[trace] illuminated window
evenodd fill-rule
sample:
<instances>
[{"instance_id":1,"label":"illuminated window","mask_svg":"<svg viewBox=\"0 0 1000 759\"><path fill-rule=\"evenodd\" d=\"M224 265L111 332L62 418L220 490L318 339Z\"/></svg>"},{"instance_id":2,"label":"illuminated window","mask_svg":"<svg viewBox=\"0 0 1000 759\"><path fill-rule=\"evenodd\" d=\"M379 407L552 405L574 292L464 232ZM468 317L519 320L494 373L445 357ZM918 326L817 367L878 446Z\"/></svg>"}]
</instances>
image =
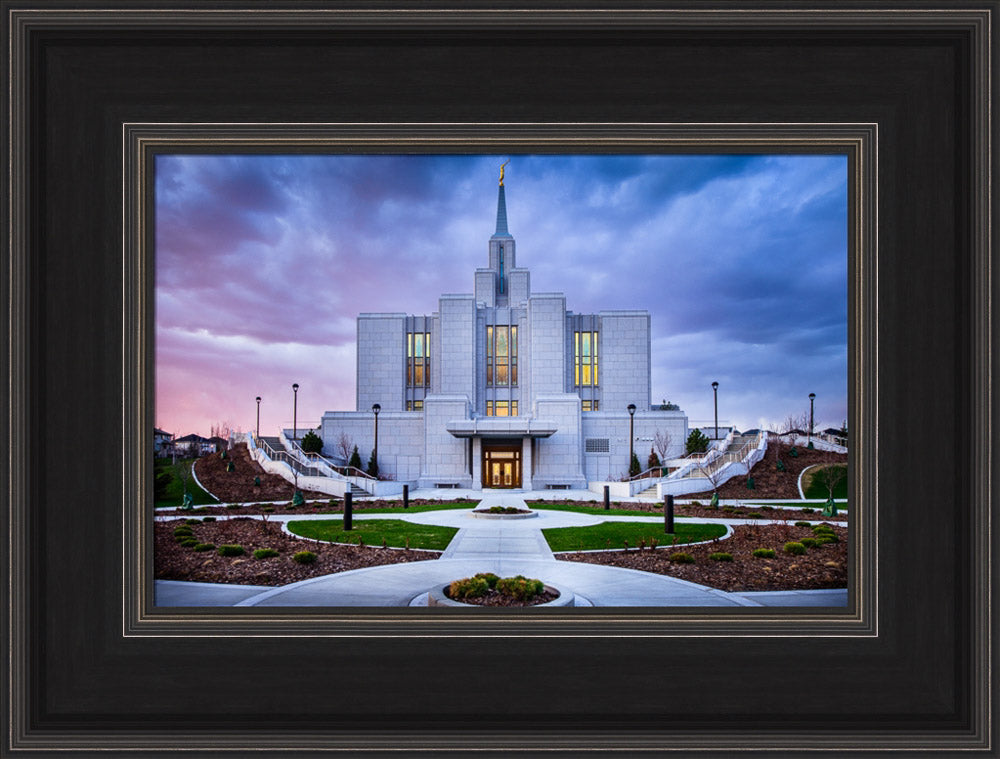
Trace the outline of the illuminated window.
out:
<instances>
[{"instance_id":1,"label":"illuminated window","mask_svg":"<svg viewBox=\"0 0 1000 759\"><path fill-rule=\"evenodd\" d=\"M516 386L518 382L517 375L517 326L487 326L486 343L487 362L486 367L486 386Z\"/></svg>"},{"instance_id":2,"label":"illuminated window","mask_svg":"<svg viewBox=\"0 0 1000 759\"><path fill-rule=\"evenodd\" d=\"M599 401L595 400L582 400L582 411L595 411L599 410Z\"/></svg>"},{"instance_id":3,"label":"illuminated window","mask_svg":"<svg viewBox=\"0 0 1000 759\"><path fill-rule=\"evenodd\" d=\"M574 385L578 387L585 386L598 386L598 331L575 331L574 336Z\"/></svg>"},{"instance_id":4,"label":"illuminated window","mask_svg":"<svg viewBox=\"0 0 1000 759\"><path fill-rule=\"evenodd\" d=\"M423 407L423 400L407 400L406 405L406 411L422 411Z\"/></svg>"},{"instance_id":5,"label":"illuminated window","mask_svg":"<svg viewBox=\"0 0 1000 759\"><path fill-rule=\"evenodd\" d=\"M518 401L486 401L486 410L487 416L518 416Z\"/></svg>"},{"instance_id":6,"label":"illuminated window","mask_svg":"<svg viewBox=\"0 0 1000 759\"><path fill-rule=\"evenodd\" d=\"M409 332L407 336L407 387L429 387L430 383L430 332Z\"/></svg>"}]
</instances>

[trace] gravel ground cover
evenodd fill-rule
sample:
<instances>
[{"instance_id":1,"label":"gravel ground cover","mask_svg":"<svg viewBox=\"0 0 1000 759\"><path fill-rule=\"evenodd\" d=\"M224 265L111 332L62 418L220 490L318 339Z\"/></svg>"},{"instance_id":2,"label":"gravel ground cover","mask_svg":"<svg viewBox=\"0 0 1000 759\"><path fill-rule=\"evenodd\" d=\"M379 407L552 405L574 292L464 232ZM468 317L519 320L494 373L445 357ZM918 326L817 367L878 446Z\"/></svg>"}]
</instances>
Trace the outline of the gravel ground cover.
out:
<instances>
[{"instance_id":1,"label":"gravel ground cover","mask_svg":"<svg viewBox=\"0 0 1000 759\"><path fill-rule=\"evenodd\" d=\"M279 586L313 577L360 568L390 564L437 559L440 554L427 551L325 544L293 538L282 531L279 525L256 519L236 518L211 522L201 522L189 525L194 539L201 544L211 544L214 548L197 551L194 546L183 547L175 538L174 532L185 520L157 521L154 534L155 548L154 572L156 579L181 580L204 582ZM221 556L217 548L223 545L240 545L244 552L235 556ZM294 560L295 554L305 551L315 554L315 560L309 564ZM276 550L278 555L265 558L254 558L254 550Z\"/></svg>"},{"instance_id":2,"label":"gravel ground cover","mask_svg":"<svg viewBox=\"0 0 1000 759\"><path fill-rule=\"evenodd\" d=\"M701 545L668 547L642 550L632 549L588 553L584 552L558 554L557 559L615 566L668 575L726 591L759 591L845 588L848 580L847 549L847 529L831 526L840 541L807 548L801 556L784 552L785 543L814 539L814 532L811 528L783 525L736 526L731 537ZM763 549L774 550L774 558L761 558L753 555L754 550ZM694 562L686 563L670 557L680 552L689 556ZM711 554L726 553L732 557L731 561L712 559Z\"/></svg>"}]
</instances>

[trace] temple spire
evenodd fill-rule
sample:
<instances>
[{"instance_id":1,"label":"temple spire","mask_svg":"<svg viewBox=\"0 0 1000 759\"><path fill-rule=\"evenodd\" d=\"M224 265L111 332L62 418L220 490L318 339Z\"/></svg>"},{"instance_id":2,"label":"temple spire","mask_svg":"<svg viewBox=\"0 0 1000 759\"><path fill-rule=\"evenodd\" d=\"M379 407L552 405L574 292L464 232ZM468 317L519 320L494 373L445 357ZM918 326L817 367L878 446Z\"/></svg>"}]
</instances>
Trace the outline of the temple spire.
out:
<instances>
[{"instance_id":1,"label":"temple spire","mask_svg":"<svg viewBox=\"0 0 1000 759\"><path fill-rule=\"evenodd\" d=\"M505 190L503 182L504 174L504 168L510 160L503 163L500 170L500 177L498 193L498 199L496 229L494 236L510 236L507 221L507 214L505 198Z\"/></svg>"}]
</instances>

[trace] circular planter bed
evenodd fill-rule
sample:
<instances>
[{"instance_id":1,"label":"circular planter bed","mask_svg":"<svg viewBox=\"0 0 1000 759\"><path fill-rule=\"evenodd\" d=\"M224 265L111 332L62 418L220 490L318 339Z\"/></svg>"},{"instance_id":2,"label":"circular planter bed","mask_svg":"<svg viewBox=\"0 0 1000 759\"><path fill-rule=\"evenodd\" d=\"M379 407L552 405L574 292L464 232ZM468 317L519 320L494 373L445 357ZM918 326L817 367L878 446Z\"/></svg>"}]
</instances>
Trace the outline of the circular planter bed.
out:
<instances>
[{"instance_id":1,"label":"circular planter bed","mask_svg":"<svg viewBox=\"0 0 1000 759\"><path fill-rule=\"evenodd\" d=\"M520 601L508 595L503 594L495 590L491 590L484 595L473 598L467 598L460 601L449 598L448 593L449 585L428 590L428 606L435 607L484 608L497 608L501 607L512 608L539 608L570 607L574 605L575 594L559 590L556 586L545 584L542 593L527 601Z\"/></svg>"},{"instance_id":2,"label":"circular planter bed","mask_svg":"<svg viewBox=\"0 0 1000 759\"><path fill-rule=\"evenodd\" d=\"M512 507L505 507L495 506L482 509L476 509L471 512L471 516L475 518L488 519L520 519L536 517L538 516L537 512L531 510Z\"/></svg>"}]
</instances>

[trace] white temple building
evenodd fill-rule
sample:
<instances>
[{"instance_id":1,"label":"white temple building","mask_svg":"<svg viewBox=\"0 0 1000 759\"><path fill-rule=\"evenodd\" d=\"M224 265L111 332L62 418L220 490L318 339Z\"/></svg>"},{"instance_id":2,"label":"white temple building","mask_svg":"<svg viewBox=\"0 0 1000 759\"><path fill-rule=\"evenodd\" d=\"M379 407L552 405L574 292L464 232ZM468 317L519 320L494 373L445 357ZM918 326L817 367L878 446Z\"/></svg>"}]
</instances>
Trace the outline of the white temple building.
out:
<instances>
[{"instance_id":1,"label":"white temple building","mask_svg":"<svg viewBox=\"0 0 1000 759\"><path fill-rule=\"evenodd\" d=\"M685 412L652 407L650 316L645 310L611 310L582 315L568 310L564 293L532 293L529 269L518 267L516 242L508 229L503 173L501 169L495 233L488 240L488 265L473 272L473 293L440 295L435 312L419 316L396 313L361 313L357 320L357 387L355 411L330 411L323 414L320 432L327 455L338 449L338 442L345 433L367 462L375 441L374 406L378 405L378 462L381 476L423 487L504 488L535 490L550 488L586 488L589 482L621 479L628 473L630 440L643 470L657 434L670 440L667 458L683 455L688 422Z\"/></svg>"}]
</instances>

